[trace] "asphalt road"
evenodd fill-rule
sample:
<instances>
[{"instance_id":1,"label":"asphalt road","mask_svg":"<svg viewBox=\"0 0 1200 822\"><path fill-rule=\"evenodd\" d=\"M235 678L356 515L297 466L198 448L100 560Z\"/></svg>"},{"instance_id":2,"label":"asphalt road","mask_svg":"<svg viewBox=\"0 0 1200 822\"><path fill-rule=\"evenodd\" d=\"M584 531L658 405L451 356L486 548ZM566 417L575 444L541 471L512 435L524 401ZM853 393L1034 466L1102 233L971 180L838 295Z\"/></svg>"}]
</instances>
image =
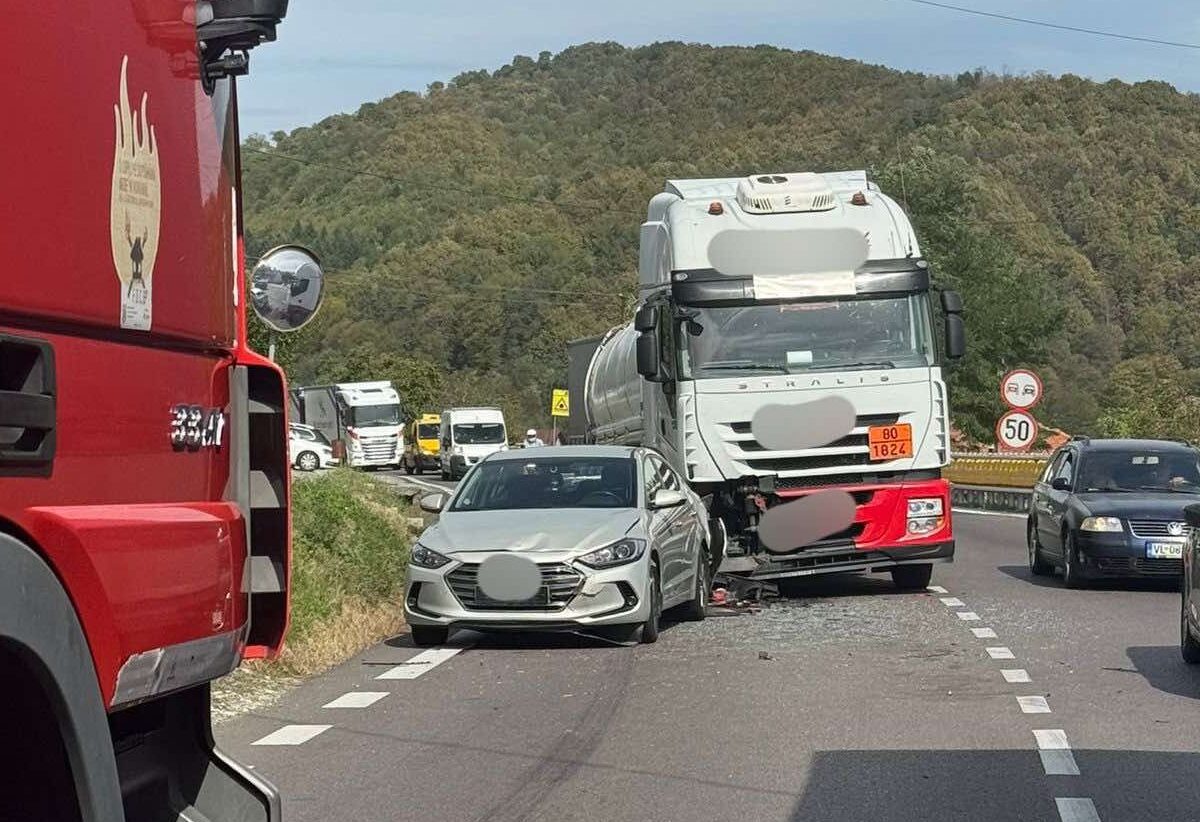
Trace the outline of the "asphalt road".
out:
<instances>
[{"instance_id":1,"label":"asphalt road","mask_svg":"<svg viewBox=\"0 0 1200 822\"><path fill-rule=\"evenodd\" d=\"M896 594L887 577L815 578L795 597L753 614L669 626L654 646L623 647L575 635L501 637L462 633L450 642L462 650L420 655L402 635L289 693L274 708L219 725L220 743L280 786L287 822L352 820L555 821L754 819L759 820L1157 820L1200 820L1200 671L1184 667L1177 650L1178 593L1153 587L1065 590L1057 579L1032 578L1026 569L1021 519L958 514L958 561L937 568L933 583L947 592ZM321 707L350 692L371 705L360 708ZM293 742L315 732L300 744L253 744L267 736Z\"/></svg>"}]
</instances>

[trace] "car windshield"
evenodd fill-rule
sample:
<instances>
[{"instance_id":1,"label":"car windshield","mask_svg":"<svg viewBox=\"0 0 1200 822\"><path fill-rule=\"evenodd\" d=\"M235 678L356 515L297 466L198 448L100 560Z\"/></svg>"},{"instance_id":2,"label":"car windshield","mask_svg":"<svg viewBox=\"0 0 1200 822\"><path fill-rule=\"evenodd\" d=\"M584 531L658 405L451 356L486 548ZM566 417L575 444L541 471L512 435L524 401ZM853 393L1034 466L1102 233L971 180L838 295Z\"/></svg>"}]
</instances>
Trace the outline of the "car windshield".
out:
<instances>
[{"instance_id":1,"label":"car windshield","mask_svg":"<svg viewBox=\"0 0 1200 822\"><path fill-rule=\"evenodd\" d=\"M453 437L455 443L464 445L475 444L497 444L506 443L504 425L500 423L472 423L470 424L457 424L453 426Z\"/></svg>"},{"instance_id":2,"label":"car windshield","mask_svg":"<svg viewBox=\"0 0 1200 822\"><path fill-rule=\"evenodd\" d=\"M391 405L358 406L350 408L350 424L356 427L382 426L397 425L401 424L401 410L399 405Z\"/></svg>"},{"instance_id":3,"label":"car windshield","mask_svg":"<svg viewBox=\"0 0 1200 822\"><path fill-rule=\"evenodd\" d=\"M568 457L538 458L521 460L504 460L482 463L471 473L451 507L452 511L573 508L630 508L636 505L635 462L629 457L573 458Z\"/></svg>"},{"instance_id":4,"label":"car windshield","mask_svg":"<svg viewBox=\"0 0 1200 822\"><path fill-rule=\"evenodd\" d=\"M740 372L771 371L783 373L823 370L852 370L930 366L934 363L928 305L924 296L902 297L695 309L682 355L684 373L698 379Z\"/></svg>"},{"instance_id":5,"label":"car windshield","mask_svg":"<svg viewBox=\"0 0 1200 822\"><path fill-rule=\"evenodd\" d=\"M1084 491L1122 491L1135 490L1200 492L1200 461L1194 452L1171 452L1121 451L1117 452L1093 452L1085 455L1080 468L1080 478L1077 487Z\"/></svg>"},{"instance_id":6,"label":"car windshield","mask_svg":"<svg viewBox=\"0 0 1200 822\"><path fill-rule=\"evenodd\" d=\"M417 428L417 438L423 440L427 439L434 440L438 439L439 431L439 426L436 424L419 424Z\"/></svg>"}]
</instances>

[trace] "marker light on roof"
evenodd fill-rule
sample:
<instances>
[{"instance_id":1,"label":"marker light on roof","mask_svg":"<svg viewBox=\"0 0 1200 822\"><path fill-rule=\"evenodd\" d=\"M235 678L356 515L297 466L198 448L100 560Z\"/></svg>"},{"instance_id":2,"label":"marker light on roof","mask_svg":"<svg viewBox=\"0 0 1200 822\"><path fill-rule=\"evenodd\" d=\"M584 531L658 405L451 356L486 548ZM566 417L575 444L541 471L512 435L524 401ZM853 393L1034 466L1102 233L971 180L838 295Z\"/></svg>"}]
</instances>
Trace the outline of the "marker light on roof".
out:
<instances>
[{"instance_id":1,"label":"marker light on roof","mask_svg":"<svg viewBox=\"0 0 1200 822\"><path fill-rule=\"evenodd\" d=\"M851 204L857 206L864 206L868 205L865 195L862 191L858 191L851 197Z\"/></svg>"},{"instance_id":2,"label":"marker light on roof","mask_svg":"<svg viewBox=\"0 0 1200 822\"><path fill-rule=\"evenodd\" d=\"M723 204L719 201L712 201L708 207L708 214L716 216L722 215L724 211Z\"/></svg>"}]
</instances>

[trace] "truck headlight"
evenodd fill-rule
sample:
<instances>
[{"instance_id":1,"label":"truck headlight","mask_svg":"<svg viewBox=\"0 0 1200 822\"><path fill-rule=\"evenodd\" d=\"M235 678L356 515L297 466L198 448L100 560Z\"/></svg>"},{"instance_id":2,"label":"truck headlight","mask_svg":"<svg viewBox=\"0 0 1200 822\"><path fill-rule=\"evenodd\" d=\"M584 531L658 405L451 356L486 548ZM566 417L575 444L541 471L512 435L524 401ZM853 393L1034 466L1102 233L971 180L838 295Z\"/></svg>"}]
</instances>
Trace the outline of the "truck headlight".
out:
<instances>
[{"instance_id":1,"label":"truck headlight","mask_svg":"<svg viewBox=\"0 0 1200 822\"><path fill-rule=\"evenodd\" d=\"M942 498L937 497L933 498L918 498L910 499L907 504L907 512L909 518L919 517L942 516L944 511Z\"/></svg>"},{"instance_id":2,"label":"truck headlight","mask_svg":"<svg viewBox=\"0 0 1200 822\"><path fill-rule=\"evenodd\" d=\"M449 558L417 542L413 548L411 553L410 560L411 564L421 568L432 569L436 569L441 567L450 562Z\"/></svg>"},{"instance_id":3,"label":"truck headlight","mask_svg":"<svg viewBox=\"0 0 1200 822\"><path fill-rule=\"evenodd\" d=\"M1092 532L1123 532L1123 526L1121 520L1115 517L1102 517L1088 517L1083 520L1080 525L1080 530Z\"/></svg>"},{"instance_id":4,"label":"truck headlight","mask_svg":"<svg viewBox=\"0 0 1200 822\"><path fill-rule=\"evenodd\" d=\"M578 561L590 567L598 569L613 567L633 562L640 558L644 554L645 540L626 538L595 550L578 557Z\"/></svg>"}]
</instances>

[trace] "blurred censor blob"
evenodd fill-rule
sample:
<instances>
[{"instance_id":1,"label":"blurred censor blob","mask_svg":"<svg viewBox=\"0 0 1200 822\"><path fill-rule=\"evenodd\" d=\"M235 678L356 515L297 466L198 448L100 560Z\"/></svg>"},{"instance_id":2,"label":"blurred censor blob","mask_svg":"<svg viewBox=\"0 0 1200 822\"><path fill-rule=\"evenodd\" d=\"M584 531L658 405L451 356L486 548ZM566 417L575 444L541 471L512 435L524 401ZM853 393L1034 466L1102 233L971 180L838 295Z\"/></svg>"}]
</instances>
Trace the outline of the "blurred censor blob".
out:
<instances>
[{"instance_id":1,"label":"blurred censor blob","mask_svg":"<svg viewBox=\"0 0 1200 822\"><path fill-rule=\"evenodd\" d=\"M716 234L709 243L708 254L712 267L725 276L753 278L755 299L801 299L809 297L851 296L855 294L855 273L868 258L868 242L865 233L853 228L832 228L823 230L803 229L776 232L772 231L726 230Z\"/></svg>"},{"instance_id":2,"label":"blurred censor blob","mask_svg":"<svg viewBox=\"0 0 1200 822\"><path fill-rule=\"evenodd\" d=\"M848 528L854 521L856 505L852 496L847 492L835 490L818 491L794 501L778 505L767 510L760 520L758 534L763 546L770 552L778 554L788 553Z\"/></svg>"},{"instance_id":3,"label":"blurred censor blob","mask_svg":"<svg viewBox=\"0 0 1200 822\"><path fill-rule=\"evenodd\" d=\"M477 584L481 591L490 599L501 602L517 602L531 599L536 596L541 586L541 575L538 566L529 558L516 554L497 554L486 559L481 563L477 576Z\"/></svg>"},{"instance_id":4,"label":"blurred censor blob","mask_svg":"<svg viewBox=\"0 0 1200 822\"><path fill-rule=\"evenodd\" d=\"M847 436L856 425L856 414L853 404L843 397L832 396L797 405L774 404L761 407L754 415L751 422L751 428L754 438L762 447L772 451L801 450L826 446Z\"/></svg>"}]
</instances>

